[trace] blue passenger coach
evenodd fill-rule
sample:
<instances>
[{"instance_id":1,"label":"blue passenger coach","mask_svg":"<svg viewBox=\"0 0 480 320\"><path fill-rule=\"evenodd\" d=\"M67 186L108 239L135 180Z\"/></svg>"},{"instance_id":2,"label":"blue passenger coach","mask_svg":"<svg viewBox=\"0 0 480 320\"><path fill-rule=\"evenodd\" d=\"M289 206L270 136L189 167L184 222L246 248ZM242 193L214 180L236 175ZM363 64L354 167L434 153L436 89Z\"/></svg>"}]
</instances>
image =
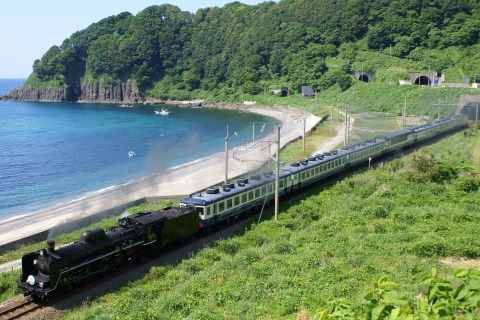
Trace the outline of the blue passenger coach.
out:
<instances>
[{"instance_id":1,"label":"blue passenger coach","mask_svg":"<svg viewBox=\"0 0 480 320\"><path fill-rule=\"evenodd\" d=\"M281 167L279 177L279 196L286 196L309 185L326 179L338 173L343 172L354 166L362 164L389 153L466 126L468 120L467 116L457 115L452 117L436 121L423 125L385 134L381 136L324 153L315 155ZM275 179L273 171L266 171L261 174L253 174L246 178L239 178L235 182L225 183L220 186L211 187L185 198L180 201L180 207L196 207L200 217L200 228L209 228L223 221L237 218L243 214L256 211L264 205L269 203L274 199Z\"/></svg>"}]
</instances>

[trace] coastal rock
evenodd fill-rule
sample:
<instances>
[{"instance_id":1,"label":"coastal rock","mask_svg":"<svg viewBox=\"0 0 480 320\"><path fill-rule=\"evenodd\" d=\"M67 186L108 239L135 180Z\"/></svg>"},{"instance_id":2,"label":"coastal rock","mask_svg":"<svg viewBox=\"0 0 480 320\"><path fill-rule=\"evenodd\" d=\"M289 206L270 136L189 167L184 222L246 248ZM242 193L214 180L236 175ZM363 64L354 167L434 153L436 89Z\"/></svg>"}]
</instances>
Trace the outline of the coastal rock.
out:
<instances>
[{"instance_id":1,"label":"coastal rock","mask_svg":"<svg viewBox=\"0 0 480 320\"><path fill-rule=\"evenodd\" d=\"M70 91L68 87L60 87L34 88L30 86L21 86L21 87L14 89L4 96L0 97L0 100L21 101L34 101L65 102L69 101L69 91Z\"/></svg>"},{"instance_id":2,"label":"coastal rock","mask_svg":"<svg viewBox=\"0 0 480 320\"><path fill-rule=\"evenodd\" d=\"M0 97L0 100L21 101L59 102L84 102L107 103L140 103L144 100L140 94L138 89L134 84L132 80L127 81L107 86L102 82L90 84L84 83L72 83L62 87L34 88L30 86L22 86L13 90L6 95Z\"/></svg>"}]
</instances>

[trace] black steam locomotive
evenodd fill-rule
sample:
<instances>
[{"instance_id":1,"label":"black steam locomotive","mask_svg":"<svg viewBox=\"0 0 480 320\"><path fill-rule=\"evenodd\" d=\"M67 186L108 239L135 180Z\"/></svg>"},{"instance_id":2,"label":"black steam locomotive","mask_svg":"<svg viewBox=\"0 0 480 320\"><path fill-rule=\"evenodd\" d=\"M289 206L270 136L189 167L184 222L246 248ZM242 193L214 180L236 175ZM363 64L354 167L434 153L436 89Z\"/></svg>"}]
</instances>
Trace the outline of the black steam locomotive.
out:
<instances>
[{"instance_id":1,"label":"black steam locomotive","mask_svg":"<svg viewBox=\"0 0 480 320\"><path fill-rule=\"evenodd\" d=\"M194 208L173 208L169 207L158 211L147 211L119 219L117 226L111 228L106 232L100 228L91 229L82 233L80 240L68 245L55 249L55 242L51 240L47 241L47 248L36 251L22 257L22 275L19 285L25 295L44 300L60 291L70 290L83 284L96 276L100 276L127 264L140 260L145 256L194 235L198 230L199 215Z\"/></svg>"}]
</instances>

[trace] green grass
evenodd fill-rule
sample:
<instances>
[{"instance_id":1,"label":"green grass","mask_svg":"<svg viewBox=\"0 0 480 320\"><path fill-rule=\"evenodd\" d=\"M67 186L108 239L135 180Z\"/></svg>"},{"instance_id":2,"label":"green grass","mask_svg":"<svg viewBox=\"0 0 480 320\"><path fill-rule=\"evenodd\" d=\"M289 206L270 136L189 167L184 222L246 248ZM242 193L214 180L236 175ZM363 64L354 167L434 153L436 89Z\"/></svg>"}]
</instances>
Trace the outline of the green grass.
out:
<instances>
[{"instance_id":1,"label":"green grass","mask_svg":"<svg viewBox=\"0 0 480 320\"><path fill-rule=\"evenodd\" d=\"M4 301L22 293L20 291L17 287L18 281L21 275L21 269L17 269L9 271L0 272L0 301Z\"/></svg>"},{"instance_id":2,"label":"green grass","mask_svg":"<svg viewBox=\"0 0 480 320\"><path fill-rule=\"evenodd\" d=\"M252 224L241 236L217 242L215 246L203 249L190 259L178 264L155 267L142 279L121 288L116 292L100 297L94 297L75 310L68 312L65 319L156 319L284 319L313 318L327 307L329 298L343 298L352 304L352 311L361 312L364 307L363 295L372 289L373 282L386 274L399 285L398 290L413 302L425 288L419 281L435 267L442 276L453 272L439 260L444 257L475 259L480 258L480 241L477 234L480 223L480 190L465 192L466 178L479 182L477 165L472 162L473 149L480 142L480 134L470 131L456 135L406 158L397 159L388 165L318 187L281 203L280 219L274 222L270 209L259 225ZM457 175L447 180L433 181L438 175L425 176L416 166L415 157L430 158L441 171L447 164Z\"/></svg>"}]
</instances>

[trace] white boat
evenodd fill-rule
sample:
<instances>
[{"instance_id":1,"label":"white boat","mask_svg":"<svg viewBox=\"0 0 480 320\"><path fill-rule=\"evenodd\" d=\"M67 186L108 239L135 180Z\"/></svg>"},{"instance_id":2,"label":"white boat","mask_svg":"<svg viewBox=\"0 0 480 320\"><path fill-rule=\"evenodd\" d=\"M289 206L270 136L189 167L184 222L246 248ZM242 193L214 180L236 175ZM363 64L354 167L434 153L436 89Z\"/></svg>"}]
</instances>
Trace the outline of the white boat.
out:
<instances>
[{"instance_id":1,"label":"white boat","mask_svg":"<svg viewBox=\"0 0 480 320\"><path fill-rule=\"evenodd\" d=\"M129 108L133 107L133 105L123 104L122 103L119 107L125 108Z\"/></svg>"},{"instance_id":2,"label":"white boat","mask_svg":"<svg viewBox=\"0 0 480 320\"><path fill-rule=\"evenodd\" d=\"M135 152L131 151L129 151L128 154L129 157L135 157L136 156Z\"/></svg>"},{"instance_id":3,"label":"white boat","mask_svg":"<svg viewBox=\"0 0 480 320\"><path fill-rule=\"evenodd\" d=\"M158 109L155 109L154 113L160 115L169 115L169 111L163 108L161 110L157 108Z\"/></svg>"}]
</instances>

